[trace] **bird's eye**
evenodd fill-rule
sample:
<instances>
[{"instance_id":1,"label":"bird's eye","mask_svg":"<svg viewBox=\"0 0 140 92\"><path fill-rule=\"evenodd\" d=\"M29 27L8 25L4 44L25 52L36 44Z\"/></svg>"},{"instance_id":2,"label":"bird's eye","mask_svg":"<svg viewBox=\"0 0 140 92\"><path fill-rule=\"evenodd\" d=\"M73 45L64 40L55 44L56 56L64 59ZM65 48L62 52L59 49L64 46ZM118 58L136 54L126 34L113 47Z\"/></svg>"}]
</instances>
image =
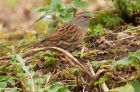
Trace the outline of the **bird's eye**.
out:
<instances>
[{"instance_id":1,"label":"bird's eye","mask_svg":"<svg viewBox=\"0 0 140 92\"><path fill-rule=\"evenodd\" d=\"M82 16L85 18L87 18L87 16Z\"/></svg>"}]
</instances>

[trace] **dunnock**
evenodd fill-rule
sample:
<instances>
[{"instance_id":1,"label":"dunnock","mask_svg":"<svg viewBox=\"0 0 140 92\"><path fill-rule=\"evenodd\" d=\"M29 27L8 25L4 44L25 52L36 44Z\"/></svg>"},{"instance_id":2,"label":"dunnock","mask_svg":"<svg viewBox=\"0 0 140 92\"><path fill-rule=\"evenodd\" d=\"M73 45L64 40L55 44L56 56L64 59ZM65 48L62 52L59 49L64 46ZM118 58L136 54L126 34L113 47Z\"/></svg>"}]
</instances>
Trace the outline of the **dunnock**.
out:
<instances>
[{"instance_id":1,"label":"dunnock","mask_svg":"<svg viewBox=\"0 0 140 92\"><path fill-rule=\"evenodd\" d=\"M91 17L90 16L88 12L81 12L83 13L78 13L72 21L66 24L62 27L57 30L56 32L51 35L48 36L44 39L40 41L32 42L34 43L27 44L27 47L38 47L42 46L49 47L53 47L51 46L59 47L66 50L71 51L78 47L83 39L84 39L86 32L88 28L88 26L90 22Z\"/></svg>"}]
</instances>

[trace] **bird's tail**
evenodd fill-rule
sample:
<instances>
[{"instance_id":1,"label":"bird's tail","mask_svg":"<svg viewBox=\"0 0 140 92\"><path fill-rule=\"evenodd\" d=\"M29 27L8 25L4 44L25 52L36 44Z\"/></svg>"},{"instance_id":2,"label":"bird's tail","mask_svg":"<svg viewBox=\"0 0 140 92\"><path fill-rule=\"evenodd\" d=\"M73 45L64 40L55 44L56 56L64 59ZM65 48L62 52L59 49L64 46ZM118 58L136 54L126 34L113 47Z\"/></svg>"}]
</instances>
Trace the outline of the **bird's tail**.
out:
<instances>
[{"instance_id":1,"label":"bird's tail","mask_svg":"<svg viewBox=\"0 0 140 92\"><path fill-rule=\"evenodd\" d=\"M37 47L42 43L39 41L35 41L31 42L27 44L20 46L17 47L19 48L28 48Z\"/></svg>"}]
</instances>

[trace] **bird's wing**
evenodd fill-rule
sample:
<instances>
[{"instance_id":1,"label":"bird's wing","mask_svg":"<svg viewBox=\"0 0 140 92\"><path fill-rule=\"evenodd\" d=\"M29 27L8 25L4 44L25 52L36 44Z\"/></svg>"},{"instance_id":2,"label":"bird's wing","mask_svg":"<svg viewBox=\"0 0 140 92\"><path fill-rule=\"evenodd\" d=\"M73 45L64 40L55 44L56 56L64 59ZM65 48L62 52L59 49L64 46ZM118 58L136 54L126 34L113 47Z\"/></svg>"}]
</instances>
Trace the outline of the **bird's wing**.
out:
<instances>
[{"instance_id":1,"label":"bird's wing","mask_svg":"<svg viewBox=\"0 0 140 92\"><path fill-rule=\"evenodd\" d=\"M49 36L48 36L43 40L41 41L56 41L69 39L74 33L74 32L76 29L75 25L71 24L67 24L57 30L55 33Z\"/></svg>"}]
</instances>

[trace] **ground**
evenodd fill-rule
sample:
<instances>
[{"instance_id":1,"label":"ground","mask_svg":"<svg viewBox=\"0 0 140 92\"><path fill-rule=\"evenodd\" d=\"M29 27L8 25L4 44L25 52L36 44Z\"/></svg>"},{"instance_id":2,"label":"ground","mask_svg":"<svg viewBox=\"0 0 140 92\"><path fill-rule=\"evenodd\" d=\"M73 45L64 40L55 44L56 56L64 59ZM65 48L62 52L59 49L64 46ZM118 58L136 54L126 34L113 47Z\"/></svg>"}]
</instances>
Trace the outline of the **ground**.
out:
<instances>
[{"instance_id":1,"label":"ground","mask_svg":"<svg viewBox=\"0 0 140 92\"><path fill-rule=\"evenodd\" d=\"M45 85L56 83L54 82L60 82L67 86L71 90L74 92L82 92L81 90L91 91L91 86L95 92L101 92L101 85L99 79L103 82L106 81L106 85L107 85L109 89L122 86L128 82L132 80L138 80L139 82L138 67L135 65L129 65L125 67L119 65L119 68L111 69L112 63L113 62L121 60L127 57L130 53L134 53L140 50L140 25L134 26L128 26L128 24L123 24L118 26L114 29L110 29L106 28L103 29L105 33L100 36L94 36L87 33L87 35L84 40L84 45L87 49L85 52L81 53L80 50L71 53L67 53L60 50L59 52L55 49L57 51L47 51L46 53L46 48L42 48L42 52L38 52L41 50L35 48L33 51L29 48L24 49L24 48L20 49L16 46L26 43L30 42L35 39L38 39L38 33L36 29L33 24L35 20L39 17L31 11L34 7L39 6L42 1L33 1L25 0L19 1L17 6L15 7L11 5L7 5L9 0L6 0L7 2L0 0L1 4L0 5L0 13L1 11L0 20L0 68L1 66L0 75L3 76L15 76L20 79L18 79L15 84L7 84L6 88L11 87L9 88L15 87L22 88L23 91L27 91L26 87L27 87L26 83L17 72L21 71L13 67L18 65L13 63L9 55L18 54L23 54L24 58L28 59L24 66L28 66L32 65L33 70L36 74L43 75L49 75L49 78ZM28 76L30 76L24 67L21 66ZM30 53L28 52L34 52L35 50L39 53ZM97 81L97 85L95 85L95 81ZM4 8L6 4L8 7ZM95 72L95 76L93 76L94 74ZM84 90L83 85L85 88Z\"/></svg>"}]
</instances>

